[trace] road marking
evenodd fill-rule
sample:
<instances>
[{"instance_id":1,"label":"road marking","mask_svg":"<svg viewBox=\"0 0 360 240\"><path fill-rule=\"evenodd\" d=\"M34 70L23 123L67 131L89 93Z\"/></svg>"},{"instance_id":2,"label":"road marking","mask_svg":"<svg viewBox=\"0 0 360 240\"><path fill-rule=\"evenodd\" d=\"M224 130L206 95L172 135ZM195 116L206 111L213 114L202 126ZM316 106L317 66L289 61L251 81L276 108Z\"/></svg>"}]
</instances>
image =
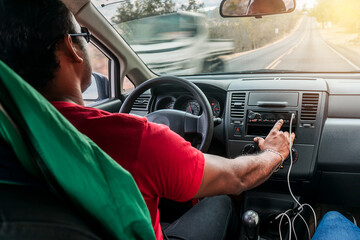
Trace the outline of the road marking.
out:
<instances>
[{"instance_id":1,"label":"road marking","mask_svg":"<svg viewBox=\"0 0 360 240\"><path fill-rule=\"evenodd\" d=\"M325 45L330 49L336 54L344 60L354 68L356 69L354 70L360 70L360 67L355 64L348 59L337 51L326 42L324 40Z\"/></svg>"},{"instance_id":2,"label":"road marking","mask_svg":"<svg viewBox=\"0 0 360 240\"><path fill-rule=\"evenodd\" d=\"M222 57L226 60L225 61L231 62L239 60L237 58L241 56L247 55L272 46L284 41L289 38L299 29L301 25L304 20L304 17L302 17L297 23L297 25L293 28L291 32L286 35L286 36L274 42L267 44L264 46L251 50L243 52L236 53L224 56Z\"/></svg>"},{"instance_id":3,"label":"road marking","mask_svg":"<svg viewBox=\"0 0 360 240\"><path fill-rule=\"evenodd\" d=\"M274 65L279 62L283 56L284 57L288 52L287 50L286 52L281 55L281 56L276 59L270 64L264 69L274 69Z\"/></svg>"},{"instance_id":4,"label":"road marking","mask_svg":"<svg viewBox=\"0 0 360 240\"><path fill-rule=\"evenodd\" d=\"M295 48L296 48L303 42L305 38L305 33L304 35L299 42L292 47L276 59L265 68L266 69L273 69L280 63L282 58L286 55L291 54Z\"/></svg>"},{"instance_id":5,"label":"road marking","mask_svg":"<svg viewBox=\"0 0 360 240\"><path fill-rule=\"evenodd\" d=\"M282 62L281 61L280 59L279 61L275 63L272 67L272 69L275 69L277 65L278 65Z\"/></svg>"}]
</instances>

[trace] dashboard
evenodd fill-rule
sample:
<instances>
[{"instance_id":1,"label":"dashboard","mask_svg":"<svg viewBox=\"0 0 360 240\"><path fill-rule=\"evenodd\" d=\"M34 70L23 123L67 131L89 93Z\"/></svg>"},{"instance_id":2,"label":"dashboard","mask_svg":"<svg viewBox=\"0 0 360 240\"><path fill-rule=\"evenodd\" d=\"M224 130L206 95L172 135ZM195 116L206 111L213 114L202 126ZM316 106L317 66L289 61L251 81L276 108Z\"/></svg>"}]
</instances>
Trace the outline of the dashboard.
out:
<instances>
[{"instance_id":1,"label":"dashboard","mask_svg":"<svg viewBox=\"0 0 360 240\"><path fill-rule=\"evenodd\" d=\"M291 174L292 181L310 183L316 178L320 179L316 184L320 184L321 194L331 199L338 199L342 196L353 194L354 184L360 181L360 148L354 146L360 143L357 137L360 133L360 104L354 104L360 102L360 81L356 79L351 80L344 78L333 78L303 76L275 77L240 78L230 75L228 80L214 75L210 78L202 77L192 77L186 78L193 82L204 92L213 108L214 118L221 118L221 123L215 126L213 140L209 152L221 155L228 158L234 158L238 156L258 152L257 147L252 140L256 136L266 136L277 119L281 118L285 119L284 130L289 130L291 113L296 115L291 129L296 133L293 155L295 160ZM202 110L194 99L183 89L172 86L161 86L145 93L149 99L149 103L142 113L145 115L150 112L166 108L178 109L195 114L201 114ZM289 166L288 162L270 178L275 181L285 181ZM215 148L224 150L219 152L213 151ZM358 183L355 187L360 187ZM340 195L330 195L335 193ZM340 201L345 201L342 197ZM360 194L356 195L360 198Z\"/></svg>"}]
</instances>

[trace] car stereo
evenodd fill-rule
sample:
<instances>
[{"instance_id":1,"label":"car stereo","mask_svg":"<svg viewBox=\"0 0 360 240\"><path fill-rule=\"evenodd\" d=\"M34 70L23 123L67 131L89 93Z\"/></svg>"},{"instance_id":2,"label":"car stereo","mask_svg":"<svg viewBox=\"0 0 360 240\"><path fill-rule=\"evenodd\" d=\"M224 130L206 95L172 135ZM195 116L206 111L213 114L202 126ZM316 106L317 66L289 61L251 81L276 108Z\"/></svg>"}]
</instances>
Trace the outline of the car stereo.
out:
<instances>
[{"instance_id":1,"label":"car stereo","mask_svg":"<svg viewBox=\"0 0 360 240\"><path fill-rule=\"evenodd\" d=\"M248 110L247 112L246 127L246 135L255 136L267 136L270 131L278 120L283 119L284 123L281 130L285 131L289 131L290 121L292 113L296 115L292 123L292 128L293 132L295 132L297 120L297 115L296 111L269 112Z\"/></svg>"}]
</instances>

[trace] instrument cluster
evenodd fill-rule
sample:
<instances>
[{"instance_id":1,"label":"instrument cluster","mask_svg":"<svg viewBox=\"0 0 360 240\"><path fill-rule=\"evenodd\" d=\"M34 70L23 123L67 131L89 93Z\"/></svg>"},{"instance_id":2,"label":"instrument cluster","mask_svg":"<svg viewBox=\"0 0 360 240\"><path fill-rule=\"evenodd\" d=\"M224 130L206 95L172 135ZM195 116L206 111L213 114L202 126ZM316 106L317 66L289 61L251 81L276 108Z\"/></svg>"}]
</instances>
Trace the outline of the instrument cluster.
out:
<instances>
[{"instance_id":1,"label":"instrument cluster","mask_svg":"<svg viewBox=\"0 0 360 240\"><path fill-rule=\"evenodd\" d=\"M171 96L167 96L159 97L155 105L155 112L156 110L167 109L174 109L184 111L198 116L202 114L202 109L200 105L196 99L189 95L178 96L180 97ZM220 100L217 99L216 96L207 96L209 102L212 109L214 118L221 117L223 108L221 107L223 106Z\"/></svg>"}]
</instances>

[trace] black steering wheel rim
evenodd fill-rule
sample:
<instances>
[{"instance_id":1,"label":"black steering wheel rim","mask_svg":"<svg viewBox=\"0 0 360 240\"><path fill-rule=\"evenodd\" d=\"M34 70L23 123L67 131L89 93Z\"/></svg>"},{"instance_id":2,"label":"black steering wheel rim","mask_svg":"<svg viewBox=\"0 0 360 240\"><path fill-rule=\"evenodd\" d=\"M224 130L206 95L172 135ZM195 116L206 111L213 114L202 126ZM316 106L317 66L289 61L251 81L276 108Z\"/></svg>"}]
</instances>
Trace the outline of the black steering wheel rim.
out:
<instances>
[{"instance_id":1,"label":"black steering wheel rim","mask_svg":"<svg viewBox=\"0 0 360 240\"><path fill-rule=\"evenodd\" d=\"M202 126L200 128L202 138L199 150L203 152L207 152L212 140L214 124L213 126L213 115L211 107L209 102L207 98L203 92L193 83L187 80L176 77L170 76L163 76L148 80L141 84L136 88L132 92L125 100L120 109L120 113L130 113L133 104L137 98L147 90L162 84L176 84L184 88L190 92L193 97L197 100L201 107L203 111L199 118Z\"/></svg>"}]
</instances>

